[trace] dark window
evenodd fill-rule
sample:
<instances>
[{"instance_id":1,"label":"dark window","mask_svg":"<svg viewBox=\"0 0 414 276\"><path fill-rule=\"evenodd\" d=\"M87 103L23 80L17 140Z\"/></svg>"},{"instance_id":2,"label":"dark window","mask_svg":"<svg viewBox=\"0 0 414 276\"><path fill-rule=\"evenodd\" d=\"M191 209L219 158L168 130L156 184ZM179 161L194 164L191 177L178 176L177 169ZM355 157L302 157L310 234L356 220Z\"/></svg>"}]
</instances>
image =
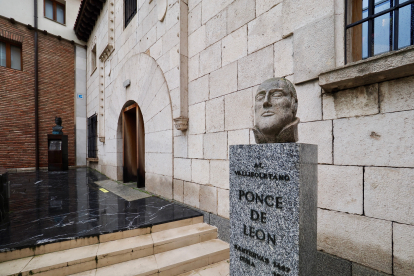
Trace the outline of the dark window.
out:
<instances>
[{"instance_id":1,"label":"dark window","mask_svg":"<svg viewBox=\"0 0 414 276\"><path fill-rule=\"evenodd\" d=\"M21 44L14 43L6 41L0 41L0 66L1 66L18 70L22 70L22 48Z\"/></svg>"},{"instance_id":2,"label":"dark window","mask_svg":"<svg viewBox=\"0 0 414 276\"><path fill-rule=\"evenodd\" d=\"M346 12L345 43L345 58L346 62L352 62L367 58L383 53L403 48L414 44L414 0L346 0Z\"/></svg>"},{"instance_id":3,"label":"dark window","mask_svg":"<svg viewBox=\"0 0 414 276\"><path fill-rule=\"evenodd\" d=\"M96 114L88 118L88 158L97 158L97 116Z\"/></svg>"},{"instance_id":4,"label":"dark window","mask_svg":"<svg viewBox=\"0 0 414 276\"><path fill-rule=\"evenodd\" d=\"M48 18L62 24L65 24L65 5L55 0L44 0L44 16Z\"/></svg>"},{"instance_id":5,"label":"dark window","mask_svg":"<svg viewBox=\"0 0 414 276\"><path fill-rule=\"evenodd\" d=\"M124 0L125 16L125 27L127 27L127 26L133 18L137 12L137 0Z\"/></svg>"}]
</instances>

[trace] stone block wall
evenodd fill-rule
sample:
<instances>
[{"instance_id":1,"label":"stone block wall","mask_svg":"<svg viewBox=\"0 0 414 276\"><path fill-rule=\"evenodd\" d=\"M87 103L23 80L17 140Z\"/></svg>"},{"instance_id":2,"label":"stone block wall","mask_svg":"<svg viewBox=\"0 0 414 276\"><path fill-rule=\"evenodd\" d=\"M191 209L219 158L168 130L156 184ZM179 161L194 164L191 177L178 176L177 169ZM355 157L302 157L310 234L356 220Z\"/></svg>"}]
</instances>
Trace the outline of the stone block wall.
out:
<instances>
[{"instance_id":1,"label":"stone block wall","mask_svg":"<svg viewBox=\"0 0 414 276\"><path fill-rule=\"evenodd\" d=\"M413 77L371 84L333 93L324 92L318 84L318 75L344 65L344 5L342 0L184 0L169 0L166 17L163 22L157 20L157 1L139 0L137 14L125 29L123 22L123 1L113 0L115 7L115 50L96 72L90 68L90 51L96 43L98 56L105 42L107 30L107 1L88 43L88 116L99 112L99 92L100 78L104 78L105 94L105 130L110 140L117 138L118 145L114 142L98 143L99 163L94 167L113 178L122 179L122 174L113 167L122 163L119 130L119 114L111 111L111 105L122 106L125 98L123 88L117 85L118 79L134 78L138 81L151 71L130 72L134 67L128 61L141 52L155 60L163 74L169 95L169 103L145 100L143 114L152 106L152 114L160 114L156 122L164 140L154 134L145 136L152 152L148 157L147 167L152 183L161 183L153 191L165 197L194 207L220 218L229 218L229 172L228 145L255 143L251 129L254 123L253 109L254 95L260 82L274 76L287 78L293 82L297 90L299 102L298 116L301 120L299 127L300 143L310 143L319 145L318 249L347 260L353 275L364 275L367 267L377 271L381 275L412 275L414 271L412 241L414 230L410 200L414 194L413 157ZM187 131L169 130L172 117L176 118L184 96L182 86L183 79L189 83L187 96L189 125ZM151 157L167 151L173 159L156 159ZM179 38L188 33L188 45ZM181 71L181 66L188 66L188 75ZM146 130L153 132L153 126L146 126ZM140 104L141 95L134 100ZM158 104L166 109L158 110Z\"/></svg>"},{"instance_id":2,"label":"stone block wall","mask_svg":"<svg viewBox=\"0 0 414 276\"><path fill-rule=\"evenodd\" d=\"M319 181L318 248L324 251L392 275L412 275L414 271L413 261L414 253L411 240L414 230L413 210L409 202L414 194L413 144L412 140L414 119L413 115L412 100L414 77L407 77L331 93L322 93L322 103L323 121L302 123L301 136L306 136L309 142L318 143L320 147L331 147L332 159L319 167ZM324 141L312 135L317 125L325 122L330 125L324 136Z\"/></svg>"},{"instance_id":3,"label":"stone block wall","mask_svg":"<svg viewBox=\"0 0 414 276\"><path fill-rule=\"evenodd\" d=\"M414 190L412 138L413 77L368 85L331 94L325 93L318 84L318 74L344 65L343 48L343 22L344 10L343 1L329 1L289 0L189 1L189 90L190 122L188 137L188 149L190 159L207 159L210 163L210 178L208 184L194 176L184 189L184 202L204 210L202 202L208 197L219 204L210 204L208 211L228 218L228 206L225 198L228 193L227 170L226 148L217 149L228 140L226 145L254 143L254 138L249 129L253 124L253 96L260 82L273 76L285 76L295 84L299 100L298 116L302 122L299 127L300 142L318 144L319 152L318 249L359 264L388 274L401 275L410 275L414 274L413 249L408 249L414 230L414 224L411 219L412 210L407 199L413 196ZM217 190L217 195L201 192L204 185ZM192 162L193 176L201 174L200 168ZM365 275L356 268L354 275ZM181 201L181 189L176 199Z\"/></svg>"},{"instance_id":4,"label":"stone block wall","mask_svg":"<svg viewBox=\"0 0 414 276\"><path fill-rule=\"evenodd\" d=\"M316 6L314 1L304 0L300 1L264 0L209 1L205 0L196 1L189 0L188 41L188 80L189 128L187 132L178 134L188 138L177 140L173 143L182 143L188 148L186 156L175 156L175 164L190 160L189 164L192 173L176 174L173 178L185 181L184 187L180 185L179 194L174 192L176 198L194 206L228 218L228 200L223 200L228 193L228 145L254 143L254 137L250 130L254 123L253 105L255 93L259 84L263 81L274 76L286 77L296 84L300 104L298 114L303 122L315 122L311 125L301 124L300 131L304 142L323 144L320 148L320 163L325 164L332 164L332 122L323 121L322 112L322 93L317 81L318 75L322 72L336 67L337 61L335 47L335 9L338 4L333 1L320 1ZM218 201L203 208L205 201ZM205 193L207 188L213 192Z\"/></svg>"},{"instance_id":5,"label":"stone block wall","mask_svg":"<svg viewBox=\"0 0 414 276\"><path fill-rule=\"evenodd\" d=\"M19 23L12 24L6 18L0 18L0 22L2 34L8 33L12 35L3 37L19 41L22 45L22 58L23 64L22 71L1 67L0 68L0 166L8 168L35 168L35 145L34 78L34 31ZM47 134L51 134L55 116L63 117L64 134L68 135L69 149L69 166L75 165L75 133L74 110L75 74L75 46L66 40L60 40L56 37L39 32L39 125L40 167L47 167L48 158L47 139Z\"/></svg>"}]
</instances>

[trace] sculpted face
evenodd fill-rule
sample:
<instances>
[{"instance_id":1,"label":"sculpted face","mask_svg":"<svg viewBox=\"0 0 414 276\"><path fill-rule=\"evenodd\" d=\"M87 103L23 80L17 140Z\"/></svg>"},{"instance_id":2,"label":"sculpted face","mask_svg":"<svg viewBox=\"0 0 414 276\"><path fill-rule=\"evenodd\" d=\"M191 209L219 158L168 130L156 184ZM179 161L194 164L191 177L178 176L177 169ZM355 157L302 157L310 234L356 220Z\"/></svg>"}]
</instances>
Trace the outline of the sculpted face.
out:
<instances>
[{"instance_id":1,"label":"sculpted face","mask_svg":"<svg viewBox=\"0 0 414 276\"><path fill-rule=\"evenodd\" d=\"M62 119L59 117L55 117L55 121L56 125L59 125L59 127L62 123Z\"/></svg>"},{"instance_id":2,"label":"sculpted face","mask_svg":"<svg viewBox=\"0 0 414 276\"><path fill-rule=\"evenodd\" d=\"M262 83L259 87L255 97L255 127L265 135L278 135L284 127L291 123L295 118L297 106L297 99L292 95L291 90L293 86L289 87L288 80L278 78L280 79L273 78Z\"/></svg>"}]
</instances>

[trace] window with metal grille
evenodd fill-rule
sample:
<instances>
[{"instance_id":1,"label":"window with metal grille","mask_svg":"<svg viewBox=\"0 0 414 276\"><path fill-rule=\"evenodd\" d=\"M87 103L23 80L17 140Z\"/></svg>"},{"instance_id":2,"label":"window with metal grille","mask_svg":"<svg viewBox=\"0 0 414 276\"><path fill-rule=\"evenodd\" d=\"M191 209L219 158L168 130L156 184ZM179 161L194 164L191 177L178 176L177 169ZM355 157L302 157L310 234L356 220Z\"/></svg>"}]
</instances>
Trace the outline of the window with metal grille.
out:
<instances>
[{"instance_id":1,"label":"window with metal grille","mask_svg":"<svg viewBox=\"0 0 414 276\"><path fill-rule=\"evenodd\" d=\"M414 0L346 0L345 24L345 62L352 62L368 58L383 53L403 48L414 44Z\"/></svg>"},{"instance_id":2,"label":"window with metal grille","mask_svg":"<svg viewBox=\"0 0 414 276\"><path fill-rule=\"evenodd\" d=\"M97 116L96 114L88 118L88 158L97 158Z\"/></svg>"},{"instance_id":3,"label":"window with metal grille","mask_svg":"<svg viewBox=\"0 0 414 276\"><path fill-rule=\"evenodd\" d=\"M127 26L133 18L137 12L137 0L124 0L125 18L125 27L127 27Z\"/></svg>"}]
</instances>

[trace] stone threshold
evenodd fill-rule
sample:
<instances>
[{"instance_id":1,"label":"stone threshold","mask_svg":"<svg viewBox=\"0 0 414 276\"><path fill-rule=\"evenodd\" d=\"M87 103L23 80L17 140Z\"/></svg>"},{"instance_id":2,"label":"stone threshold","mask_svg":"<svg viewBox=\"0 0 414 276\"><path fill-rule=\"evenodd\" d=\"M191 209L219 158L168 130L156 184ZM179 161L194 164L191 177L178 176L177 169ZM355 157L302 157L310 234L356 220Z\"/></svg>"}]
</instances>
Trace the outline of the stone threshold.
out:
<instances>
[{"instance_id":1,"label":"stone threshold","mask_svg":"<svg viewBox=\"0 0 414 276\"><path fill-rule=\"evenodd\" d=\"M128 185L121 184L112 180L103 180L101 181L96 181L95 183L105 189L128 201L132 201L144 198L150 197L153 196L146 192L143 192L139 190L132 187L126 186Z\"/></svg>"},{"instance_id":2,"label":"stone threshold","mask_svg":"<svg viewBox=\"0 0 414 276\"><path fill-rule=\"evenodd\" d=\"M95 163L99 162L99 159L97 158L87 158L87 161L90 162L95 162Z\"/></svg>"}]
</instances>

